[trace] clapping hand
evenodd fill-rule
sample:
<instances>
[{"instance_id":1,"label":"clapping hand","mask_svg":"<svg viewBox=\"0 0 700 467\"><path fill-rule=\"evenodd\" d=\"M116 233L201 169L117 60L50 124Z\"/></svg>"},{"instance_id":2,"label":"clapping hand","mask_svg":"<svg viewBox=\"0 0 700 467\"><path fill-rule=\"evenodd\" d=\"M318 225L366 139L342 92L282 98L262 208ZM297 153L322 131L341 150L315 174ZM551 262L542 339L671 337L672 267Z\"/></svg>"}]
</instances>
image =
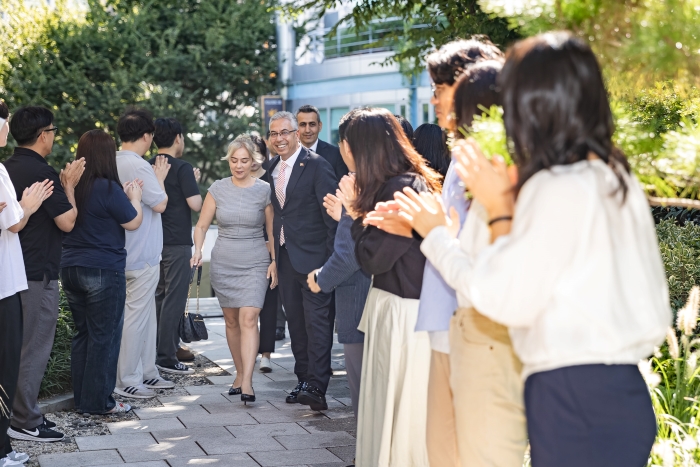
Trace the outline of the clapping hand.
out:
<instances>
[{"instance_id":1,"label":"clapping hand","mask_svg":"<svg viewBox=\"0 0 700 467\"><path fill-rule=\"evenodd\" d=\"M512 189L513 181L507 167L503 157L495 156L489 161L483 154L475 141L470 139L458 141L453 150L457 162L455 169L458 175L471 193L486 209L491 219L502 216L512 216L515 202Z\"/></svg>"},{"instance_id":2,"label":"clapping hand","mask_svg":"<svg viewBox=\"0 0 700 467\"><path fill-rule=\"evenodd\" d=\"M390 234L411 238L412 236L412 226L404 217L400 216L399 205L396 201L389 201L385 202L380 202L375 206L375 210L368 213L363 222L366 225L371 225Z\"/></svg>"},{"instance_id":3,"label":"clapping hand","mask_svg":"<svg viewBox=\"0 0 700 467\"><path fill-rule=\"evenodd\" d=\"M36 182L32 185L24 190L22 197L19 203L25 212L25 215L31 215L37 211L45 199L52 195L54 189L52 180L47 179L42 182Z\"/></svg>"},{"instance_id":4,"label":"clapping hand","mask_svg":"<svg viewBox=\"0 0 700 467\"><path fill-rule=\"evenodd\" d=\"M330 217L337 221L341 219L343 205L339 198L333 194L329 193L324 197L323 201L323 205L327 212Z\"/></svg>"},{"instance_id":5,"label":"clapping hand","mask_svg":"<svg viewBox=\"0 0 700 467\"><path fill-rule=\"evenodd\" d=\"M199 168L193 168L194 178L195 176L195 180L198 184L201 179L201 172Z\"/></svg>"},{"instance_id":6,"label":"clapping hand","mask_svg":"<svg viewBox=\"0 0 700 467\"><path fill-rule=\"evenodd\" d=\"M81 158L67 164L64 169L62 169L59 176L60 176L61 183L64 189L74 189L77 185L85 169L85 158Z\"/></svg>"},{"instance_id":7,"label":"clapping hand","mask_svg":"<svg viewBox=\"0 0 700 467\"><path fill-rule=\"evenodd\" d=\"M164 181L171 167L165 156L157 156L154 164L153 165L153 169L155 173L156 177L160 183Z\"/></svg>"},{"instance_id":8,"label":"clapping hand","mask_svg":"<svg viewBox=\"0 0 700 467\"><path fill-rule=\"evenodd\" d=\"M337 198L341 201L347 212L354 220L360 215L354 210L354 204L356 196L355 174L350 174L342 177L339 184L339 188L336 192Z\"/></svg>"},{"instance_id":9,"label":"clapping hand","mask_svg":"<svg viewBox=\"0 0 700 467\"><path fill-rule=\"evenodd\" d=\"M446 217L441 199L438 195L426 192L417 193L408 186L401 192L395 193L395 199L400 209L399 216L406 220L418 234L424 238L436 227L447 226L451 236L456 237L460 225L458 213L454 207L450 209L450 218Z\"/></svg>"},{"instance_id":10,"label":"clapping hand","mask_svg":"<svg viewBox=\"0 0 700 467\"><path fill-rule=\"evenodd\" d=\"M142 190L143 182L138 179L134 180L123 184L124 191L130 201L136 201L140 202L142 195Z\"/></svg>"}]
</instances>

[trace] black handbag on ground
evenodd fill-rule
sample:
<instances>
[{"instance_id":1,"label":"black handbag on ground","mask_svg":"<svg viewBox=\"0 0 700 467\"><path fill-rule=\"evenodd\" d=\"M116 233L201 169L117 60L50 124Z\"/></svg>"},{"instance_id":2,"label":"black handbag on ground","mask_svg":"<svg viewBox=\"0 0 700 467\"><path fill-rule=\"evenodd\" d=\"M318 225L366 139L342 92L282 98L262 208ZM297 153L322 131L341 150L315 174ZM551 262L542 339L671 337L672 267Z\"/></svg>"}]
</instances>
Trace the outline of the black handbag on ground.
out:
<instances>
[{"instance_id":1,"label":"black handbag on ground","mask_svg":"<svg viewBox=\"0 0 700 467\"><path fill-rule=\"evenodd\" d=\"M191 268L187 302L185 312L181 317L179 325L179 335L181 340L186 343L208 339L208 332L202 316L199 312L199 291L201 280L202 266ZM197 313L189 313L189 302L192 282L193 282L195 270L197 271Z\"/></svg>"}]
</instances>

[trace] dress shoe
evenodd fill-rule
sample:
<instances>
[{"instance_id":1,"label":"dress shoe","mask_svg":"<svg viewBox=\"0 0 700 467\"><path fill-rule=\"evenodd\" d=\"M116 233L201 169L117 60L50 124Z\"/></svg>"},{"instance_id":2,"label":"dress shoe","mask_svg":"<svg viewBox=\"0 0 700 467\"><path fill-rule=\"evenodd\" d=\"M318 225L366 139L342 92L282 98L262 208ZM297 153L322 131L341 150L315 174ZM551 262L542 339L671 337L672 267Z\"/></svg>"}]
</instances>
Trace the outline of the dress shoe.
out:
<instances>
[{"instance_id":1,"label":"dress shoe","mask_svg":"<svg viewBox=\"0 0 700 467\"><path fill-rule=\"evenodd\" d=\"M243 401L245 406L246 404L247 406L247 402L255 402L256 399L255 394L250 395L248 394L241 393L241 401Z\"/></svg>"},{"instance_id":2,"label":"dress shoe","mask_svg":"<svg viewBox=\"0 0 700 467\"><path fill-rule=\"evenodd\" d=\"M300 391L297 397L297 401L301 404L310 406L311 409L315 411L327 410L328 407L325 396L319 388L312 386L308 385Z\"/></svg>"},{"instance_id":3,"label":"dress shoe","mask_svg":"<svg viewBox=\"0 0 700 467\"><path fill-rule=\"evenodd\" d=\"M290 404L293 404L298 403L297 398L298 395L300 391L306 388L307 384L307 383L303 382L299 382L295 389L291 391L289 395L286 398L286 402Z\"/></svg>"},{"instance_id":4,"label":"dress shoe","mask_svg":"<svg viewBox=\"0 0 700 467\"><path fill-rule=\"evenodd\" d=\"M270 358L264 357L262 357L261 360L259 368L262 373L268 373L272 372L272 370Z\"/></svg>"},{"instance_id":5,"label":"dress shoe","mask_svg":"<svg viewBox=\"0 0 700 467\"><path fill-rule=\"evenodd\" d=\"M187 361L185 362L193 361L195 360L195 356L189 349L181 347L178 347L176 354L178 361Z\"/></svg>"},{"instance_id":6,"label":"dress shoe","mask_svg":"<svg viewBox=\"0 0 700 467\"><path fill-rule=\"evenodd\" d=\"M286 336L285 335L285 328L283 327L277 327L276 329L275 340L277 341L284 340Z\"/></svg>"},{"instance_id":7,"label":"dress shoe","mask_svg":"<svg viewBox=\"0 0 700 467\"><path fill-rule=\"evenodd\" d=\"M232 386L227 393L230 395L237 395L242 394L242 392L241 387L236 387L238 388Z\"/></svg>"}]
</instances>

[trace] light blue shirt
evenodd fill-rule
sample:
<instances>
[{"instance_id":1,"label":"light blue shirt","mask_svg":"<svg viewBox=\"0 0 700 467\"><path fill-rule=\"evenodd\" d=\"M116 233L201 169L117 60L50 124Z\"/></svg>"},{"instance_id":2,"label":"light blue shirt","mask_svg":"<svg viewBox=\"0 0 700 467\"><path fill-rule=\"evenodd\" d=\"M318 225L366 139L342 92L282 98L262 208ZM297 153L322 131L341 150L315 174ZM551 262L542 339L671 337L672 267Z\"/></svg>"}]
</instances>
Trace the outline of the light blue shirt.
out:
<instances>
[{"instance_id":1,"label":"light blue shirt","mask_svg":"<svg viewBox=\"0 0 700 467\"><path fill-rule=\"evenodd\" d=\"M416 327L415 331L449 331L450 320L454 312L458 307L456 293L443 279L437 270L430 262L426 260L423 279ZM442 199L448 214L451 207L455 208L459 214L460 225L464 225L469 205L469 201L465 197L465 190L454 168L455 164L454 159L450 164L443 184Z\"/></svg>"}]
</instances>

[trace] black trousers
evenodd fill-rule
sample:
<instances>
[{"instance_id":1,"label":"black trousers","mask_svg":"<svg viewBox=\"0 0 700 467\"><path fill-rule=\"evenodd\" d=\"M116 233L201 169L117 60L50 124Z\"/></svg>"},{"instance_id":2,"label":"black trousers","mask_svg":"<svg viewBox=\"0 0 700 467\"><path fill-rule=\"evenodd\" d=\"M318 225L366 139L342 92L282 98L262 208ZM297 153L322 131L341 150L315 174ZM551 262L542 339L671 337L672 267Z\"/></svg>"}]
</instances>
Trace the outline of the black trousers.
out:
<instances>
[{"instance_id":1,"label":"black trousers","mask_svg":"<svg viewBox=\"0 0 700 467\"><path fill-rule=\"evenodd\" d=\"M178 328L181 317L185 310L189 286L189 277L190 269L189 262L192 255L190 245L163 245L162 258L160 265L160 275L155 297L156 303L157 331L157 351L156 364L163 366L175 366L178 362L176 355L180 340Z\"/></svg>"},{"instance_id":2,"label":"black trousers","mask_svg":"<svg viewBox=\"0 0 700 467\"><path fill-rule=\"evenodd\" d=\"M268 284L264 304L259 316L260 322L260 335L259 354L270 352L274 352L275 348L275 337L277 321L277 312L279 300L279 285L273 289L270 289Z\"/></svg>"},{"instance_id":3,"label":"black trousers","mask_svg":"<svg viewBox=\"0 0 700 467\"><path fill-rule=\"evenodd\" d=\"M9 413L12 408L16 390L19 373L23 334L23 315L20 294L17 293L13 295L0 300L0 387L4 390L0 390L0 399L4 405L7 416L0 415L0 460L13 451L7 431L10 425Z\"/></svg>"},{"instance_id":4,"label":"black trousers","mask_svg":"<svg viewBox=\"0 0 700 467\"><path fill-rule=\"evenodd\" d=\"M646 465L657 432L655 417L648 389L636 365L611 365L594 364L567 367L532 374L526 379L524 396L533 467L642 467Z\"/></svg>"},{"instance_id":5,"label":"black trousers","mask_svg":"<svg viewBox=\"0 0 700 467\"><path fill-rule=\"evenodd\" d=\"M330 313L331 294L321 293L315 294L308 288L307 275L297 272L293 267L286 248L280 247L278 258L278 266L280 294L287 318L291 341L291 347L295 360L295 373L299 381L304 381L311 385L315 386L325 393L332 373L331 366L331 353L333 340Z\"/></svg>"}]
</instances>

